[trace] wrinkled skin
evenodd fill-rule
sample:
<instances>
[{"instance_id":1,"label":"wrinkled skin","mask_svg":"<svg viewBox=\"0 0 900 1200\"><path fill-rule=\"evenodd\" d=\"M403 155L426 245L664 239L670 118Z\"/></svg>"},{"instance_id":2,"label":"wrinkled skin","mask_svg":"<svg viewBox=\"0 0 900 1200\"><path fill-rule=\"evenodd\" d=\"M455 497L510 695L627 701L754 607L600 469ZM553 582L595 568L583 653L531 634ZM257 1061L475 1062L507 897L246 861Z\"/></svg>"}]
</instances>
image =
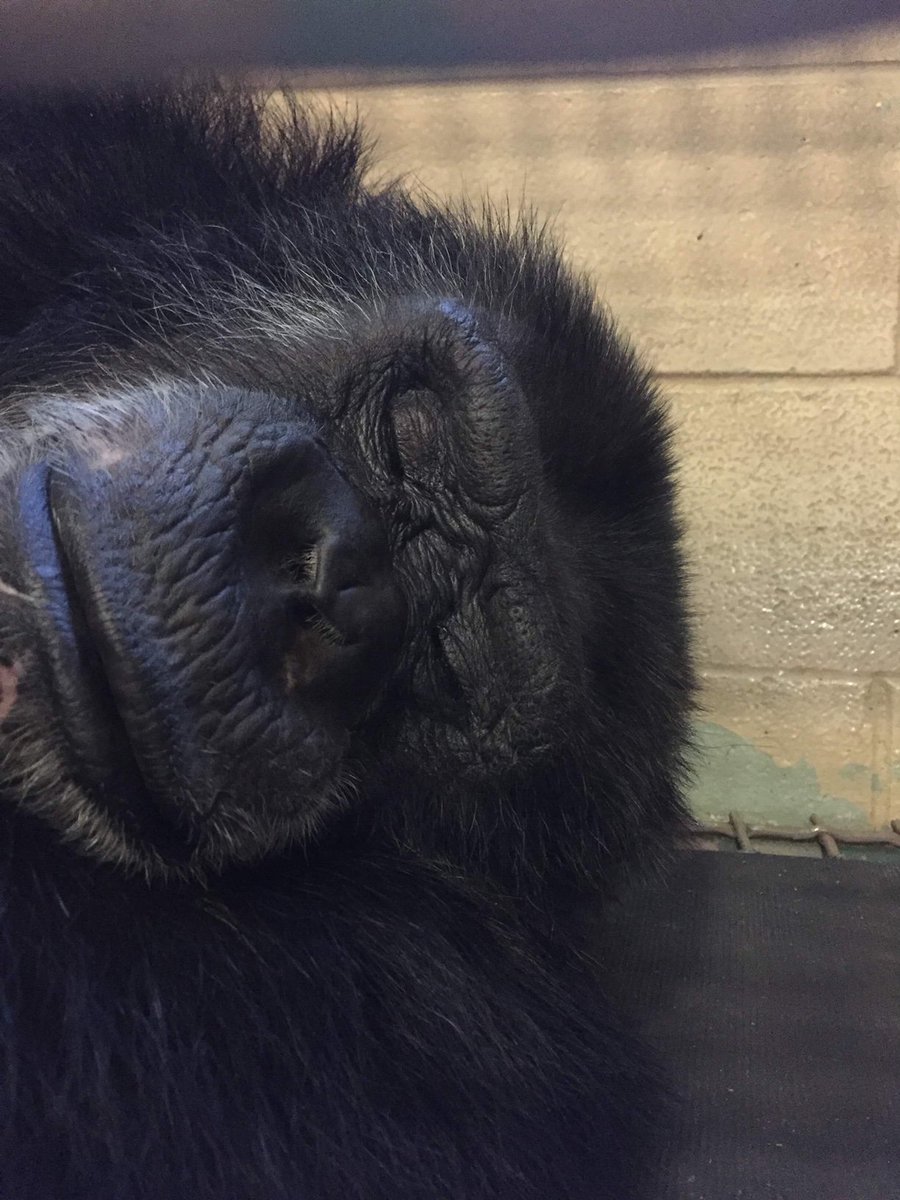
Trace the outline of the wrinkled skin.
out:
<instances>
[{"instance_id":1,"label":"wrinkled skin","mask_svg":"<svg viewBox=\"0 0 900 1200\"><path fill-rule=\"evenodd\" d=\"M645 374L542 234L485 216L413 204L400 189L365 190L356 131L312 124L282 99L276 112L241 93L202 88L158 96L9 98L0 111L0 793L8 852L1 951L18 1034L6 1042L7 1078L18 1080L0 1136L3 1196L142 1197L464 1198L628 1195L641 1116L653 1110L644 1060L568 953L543 945L553 897L587 886L603 890L629 865L659 853L684 821L679 786L691 686L666 421ZM191 961L209 986L189 983Z\"/></svg>"},{"instance_id":2,"label":"wrinkled skin","mask_svg":"<svg viewBox=\"0 0 900 1200\"><path fill-rule=\"evenodd\" d=\"M371 316L368 326L305 370L305 404L265 392L178 382L84 403L78 435L35 437L4 473L5 647L19 671L17 702L7 719L9 780L41 756L43 777L35 804L69 837L96 836L104 857L154 870L202 868L256 857L315 830L345 806L347 780L415 772L419 762L444 761L466 787L511 787L557 754L558 729L573 726L588 699L589 681L577 649L586 616L554 540L562 538L560 520L544 492L534 426L521 390L509 379L501 350L459 306L437 303L431 311ZM45 809L49 775L71 793L80 829L65 804ZM414 355L415 379L395 378L400 354ZM31 411L40 430L39 401Z\"/></svg>"}]
</instances>

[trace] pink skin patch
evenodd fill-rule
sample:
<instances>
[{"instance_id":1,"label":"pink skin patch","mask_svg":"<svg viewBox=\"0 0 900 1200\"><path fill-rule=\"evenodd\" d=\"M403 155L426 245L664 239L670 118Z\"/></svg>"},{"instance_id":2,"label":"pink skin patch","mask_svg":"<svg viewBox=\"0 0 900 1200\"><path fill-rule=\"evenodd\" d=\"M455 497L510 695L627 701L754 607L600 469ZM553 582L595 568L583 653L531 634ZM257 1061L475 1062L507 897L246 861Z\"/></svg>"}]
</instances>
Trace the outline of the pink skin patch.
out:
<instances>
[{"instance_id":1,"label":"pink skin patch","mask_svg":"<svg viewBox=\"0 0 900 1200\"><path fill-rule=\"evenodd\" d=\"M21 664L17 662L10 662L4 659L0 659L0 722L4 721L11 713L17 701L19 680L21 675Z\"/></svg>"}]
</instances>

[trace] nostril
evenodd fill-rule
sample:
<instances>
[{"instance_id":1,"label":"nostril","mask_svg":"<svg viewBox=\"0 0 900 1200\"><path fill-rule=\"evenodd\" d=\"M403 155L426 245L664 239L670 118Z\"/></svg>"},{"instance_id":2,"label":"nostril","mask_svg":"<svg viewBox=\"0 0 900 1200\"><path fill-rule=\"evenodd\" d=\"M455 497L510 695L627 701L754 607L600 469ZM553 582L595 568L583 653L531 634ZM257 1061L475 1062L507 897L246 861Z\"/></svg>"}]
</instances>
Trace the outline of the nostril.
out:
<instances>
[{"instance_id":1,"label":"nostril","mask_svg":"<svg viewBox=\"0 0 900 1200\"><path fill-rule=\"evenodd\" d=\"M306 625L312 622L317 614L316 608L306 598L290 596L286 604L287 614L291 622L297 625Z\"/></svg>"},{"instance_id":2,"label":"nostril","mask_svg":"<svg viewBox=\"0 0 900 1200\"><path fill-rule=\"evenodd\" d=\"M340 721L351 727L362 716L398 662L406 621L405 603L393 574L388 540L380 516L337 468L323 445L311 441L279 452L269 464L258 463L254 489L243 514L240 533L246 576L259 599L266 653L290 694L303 700L327 704Z\"/></svg>"},{"instance_id":3,"label":"nostril","mask_svg":"<svg viewBox=\"0 0 900 1200\"><path fill-rule=\"evenodd\" d=\"M303 597L291 597L287 604L287 613L289 622L299 636L312 635L332 646L345 646L349 641L343 634L315 603Z\"/></svg>"},{"instance_id":4,"label":"nostril","mask_svg":"<svg viewBox=\"0 0 900 1200\"><path fill-rule=\"evenodd\" d=\"M314 583L317 569L318 557L318 548L314 543L294 550L283 559L279 565L278 570L279 577L291 586L310 588Z\"/></svg>"},{"instance_id":5,"label":"nostril","mask_svg":"<svg viewBox=\"0 0 900 1200\"><path fill-rule=\"evenodd\" d=\"M336 647L347 645L347 640L339 630L325 617L321 613L317 613L310 622L310 629L325 642Z\"/></svg>"},{"instance_id":6,"label":"nostril","mask_svg":"<svg viewBox=\"0 0 900 1200\"><path fill-rule=\"evenodd\" d=\"M342 645L347 643L347 639L323 611L321 607L308 596L289 596L286 603L286 611L289 623L295 629L318 634L331 644Z\"/></svg>"}]
</instances>

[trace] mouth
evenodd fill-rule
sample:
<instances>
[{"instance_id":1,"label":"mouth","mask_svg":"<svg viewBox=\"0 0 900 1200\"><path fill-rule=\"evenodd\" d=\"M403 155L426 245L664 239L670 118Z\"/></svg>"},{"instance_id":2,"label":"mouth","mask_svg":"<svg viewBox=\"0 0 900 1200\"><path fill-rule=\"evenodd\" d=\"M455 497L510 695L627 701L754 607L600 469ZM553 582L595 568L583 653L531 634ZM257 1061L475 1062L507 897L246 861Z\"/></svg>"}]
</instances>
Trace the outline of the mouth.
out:
<instances>
[{"instance_id":1,"label":"mouth","mask_svg":"<svg viewBox=\"0 0 900 1200\"><path fill-rule=\"evenodd\" d=\"M28 469L19 486L19 503L24 550L40 601L36 608L36 653L42 664L47 696L61 740L63 759L73 781L112 818L142 840L149 840L179 858L185 858L190 847L165 818L143 775L132 742L128 724L122 715L123 704L113 683L112 650L104 638L95 593L67 539L54 502L56 481L52 467L42 464Z\"/></svg>"}]
</instances>

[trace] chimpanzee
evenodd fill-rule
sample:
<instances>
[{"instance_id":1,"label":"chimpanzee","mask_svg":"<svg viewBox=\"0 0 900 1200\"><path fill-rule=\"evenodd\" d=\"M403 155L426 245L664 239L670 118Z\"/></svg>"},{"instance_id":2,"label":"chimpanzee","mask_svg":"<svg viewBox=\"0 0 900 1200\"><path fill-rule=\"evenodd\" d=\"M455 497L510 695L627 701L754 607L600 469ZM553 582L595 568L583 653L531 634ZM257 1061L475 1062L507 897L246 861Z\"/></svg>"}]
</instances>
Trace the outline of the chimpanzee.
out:
<instances>
[{"instance_id":1,"label":"chimpanzee","mask_svg":"<svg viewBox=\"0 0 900 1200\"><path fill-rule=\"evenodd\" d=\"M680 789L692 686L668 424L648 374L536 220L414 197L397 182L371 182L367 143L354 121L312 112L288 93L208 81L108 89L6 92L0 109L0 1197L22 1200L625 1200L656 1115L655 1073L566 929L562 909L584 888L606 895L685 825Z\"/></svg>"}]
</instances>

